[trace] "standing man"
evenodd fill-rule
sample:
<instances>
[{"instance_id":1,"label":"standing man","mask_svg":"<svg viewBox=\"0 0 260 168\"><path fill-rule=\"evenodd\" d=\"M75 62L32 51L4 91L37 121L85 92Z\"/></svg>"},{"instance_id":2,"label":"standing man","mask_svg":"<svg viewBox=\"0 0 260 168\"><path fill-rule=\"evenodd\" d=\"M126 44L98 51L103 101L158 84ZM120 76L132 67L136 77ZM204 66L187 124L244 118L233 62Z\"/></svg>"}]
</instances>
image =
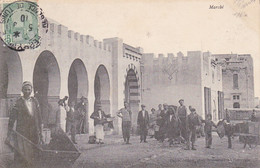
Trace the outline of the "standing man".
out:
<instances>
[{"instance_id":1,"label":"standing man","mask_svg":"<svg viewBox=\"0 0 260 168\"><path fill-rule=\"evenodd\" d=\"M204 120L200 120L204 123L205 123L204 129L205 133L205 136L206 148L211 148L212 142L212 127L218 128L217 127L213 121L212 120L212 116L211 114L207 114L206 119Z\"/></svg>"},{"instance_id":2,"label":"standing man","mask_svg":"<svg viewBox=\"0 0 260 168\"><path fill-rule=\"evenodd\" d=\"M196 137L196 127L200 125L201 123L199 117L196 112L195 108L191 108L191 112L187 117L186 126L188 127L186 128L187 134L187 148L186 146L185 150L190 150L190 142L192 143L191 145L191 149L194 150L196 150L195 146L193 145L195 145Z\"/></svg>"},{"instance_id":3,"label":"standing man","mask_svg":"<svg viewBox=\"0 0 260 168\"><path fill-rule=\"evenodd\" d=\"M184 101L185 100L181 99L179 101L180 106L177 109L177 114L181 122L180 125L180 130L181 128L180 132L182 137L187 141L187 134L186 127L187 113L187 109L185 105L184 106Z\"/></svg>"},{"instance_id":4,"label":"standing man","mask_svg":"<svg viewBox=\"0 0 260 168\"><path fill-rule=\"evenodd\" d=\"M177 138L178 134L178 126L179 122L177 116L175 114L175 109L171 107L168 110L168 115L166 123L167 121L167 135L169 139L169 146L172 146L173 144L173 140Z\"/></svg>"},{"instance_id":5,"label":"standing man","mask_svg":"<svg viewBox=\"0 0 260 168\"><path fill-rule=\"evenodd\" d=\"M66 122L66 130L68 135L71 134L71 139L74 144L78 144L76 142L75 135L76 137L76 129L75 114L75 108L74 110L75 103L76 102L72 101L69 103L69 107L67 106L65 106L65 109L67 113Z\"/></svg>"},{"instance_id":6,"label":"standing man","mask_svg":"<svg viewBox=\"0 0 260 168\"><path fill-rule=\"evenodd\" d=\"M257 120L255 109L253 109L253 111L250 117L250 120L253 122L258 122L258 118Z\"/></svg>"},{"instance_id":7,"label":"standing man","mask_svg":"<svg viewBox=\"0 0 260 168\"><path fill-rule=\"evenodd\" d=\"M168 116L168 106L165 102L165 104L163 104L163 110L161 110L161 112L159 116L159 123L158 123L160 127L159 129L159 133L158 137L160 142L163 142L165 140L167 132L168 128L167 130L167 125L166 121Z\"/></svg>"},{"instance_id":8,"label":"standing man","mask_svg":"<svg viewBox=\"0 0 260 168\"><path fill-rule=\"evenodd\" d=\"M94 127L96 134L97 143L100 144L104 144L104 124L108 122L107 121L106 119L110 116L108 115L106 115L102 109L100 108L102 107L97 107L97 110L92 113L90 117L90 118L94 119Z\"/></svg>"},{"instance_id":9,"label":"standing man","mask_svg":"<svg viewBox=\"0 0 260 168\"><path fill-rule=\"evenodd\" d=\"M227 136L228 140L228 148L231 149L232 147L232 140L231 139L233 135L233 128L231 124L230 120L224 120L225 135Z\"/></svg>"},{"instance_id":10,"label":"standing man","mask_svg":"<svg viewBox=\"0 0 260 168\"><path fill-rule=\"evenodd\" d=\"M131 124L132 118L132 114L131 110L130 110L127 102L125 100L124 104L124 108L120 109L117 114L118 117L122 118L122 129L124 142L127 144L131 144L129 142L130 138Z\"/></svg>"},{"instance_id":11,"label":"standing man","mask_svg":"<svg viewBox=\"0 0 260 168\"><path fill-rule=\"evenodd\" d=\"M157 140L160 140L160 129L161 119L160 114L162 110L162 104L159 104L158 106L158 110L156 112L157 117L156 122L155 133L156 131L155 135L155 139Z\"/></svg>"},{"instance_id":12,"label":"standing man","mask_svg":"<svg viewBox=\"0 0 260 168\"><path fill-rule=\"evenodd\" d=\"M31 82L25 81L22 85L22 90L23 96L17 99L15 104L10 113L10 115L8 125L8 131L7 136L6 143L10 143L11 133L13 129L15 121L16 123L16 131L32 142L32 143L37 145L38 144L43 143L42 132L43 125L42 122L41 113L40 109L39 104L36 98L30 96L32 91L33 86L32 86ZM22 155L20 154L15 150L14 153L14 166L10 166L13 167L17 167L17 168L29 166L28 162L24 159Z\"/></svg>"},{"instance_id":13,"label":"standing man","mask_svg":"<svg viewBox=\"0 0 260 168\"><path fill-rule=\"evenodd\" d=\"M142 104L141 106L142 110L140 112L139 110L137 121L137 125L139 126L140 130L140 143L143 142L147 143L146 138L148 132L149 126L149 116L148 111L145 110L145 105Z\"/></svg>"},{"instance_id":14,"label":"standing man","mask_svg":"<svg viewBox=\"0 0 260 168\"><path fill-rule=\"evenodd\" d=\"M230 122L230 112L226 107L226 118L225 118L227 122Z\"/></svg>"},{"instance_id":15,"label":"standing man","mask_svg":"<svg viewBox=\"0 0 260 168\"><path fill-rule=\"evenodd\" d=\"M162 104L159 104L158 106L158 110L156 112L158 116L159 116L161 112L163 109L162 108Z\"/></svg>"},{"instance_id":16,"label":"standing man","mask_svg":"<svg viewBox=\"0 0 260 168\"><path fill-rule=\"evenodd\" d=\"M152 107L151 112L149 119L149 123L150 121L149 125L149 129L148 133L151 138L155 137L158 132L157 131L159 130L156 130L157 125L156 124L157 116L156 112L154 108L153 109Z\"/></svg>"},{"instance_id":17,"label":"standing man","mask_svg":"<svg viewBox=\"0 0 260 168\"><path fill-rule=\"evenodd\" d=\"M87 100L83 95L80 99L80 101L75 107L76 112L77 110L78 116L77 131L79 134L87 132L86 131L86 118L87 110L86 103L85 101Z\"/></svg>"}]
</instances>

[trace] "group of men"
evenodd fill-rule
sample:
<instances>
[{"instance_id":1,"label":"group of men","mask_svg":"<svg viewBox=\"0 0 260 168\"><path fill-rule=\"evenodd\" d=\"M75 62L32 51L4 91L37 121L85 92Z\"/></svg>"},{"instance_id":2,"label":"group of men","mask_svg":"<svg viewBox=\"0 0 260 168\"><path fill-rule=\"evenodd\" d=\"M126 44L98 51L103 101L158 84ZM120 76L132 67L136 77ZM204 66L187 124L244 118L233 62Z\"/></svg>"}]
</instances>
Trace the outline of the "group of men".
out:
<instances>
[{"instance_id":1,"label":"group of men","mask_svg":"<svg viewBox=\"0 0 260 168\"><path fill-rule=\"evenodd\" d=\"M163 104L163 110L161 104L159 104L158 108L157 113L154 113L157 115L154 136L158 141L163 142L168 137L169 145L172 146L174 141L178 142L176 143L186 142L186 150L196 150L195 146L196 134L196 128L201 125L201 119L199 115L197 114L195 109L191 106L189 106L190 113L188 115L188 110L186 106L184 104L184 100L180 98L179 103L180 105L176 108L173 107L175 106L168 106L167 104Z\"/></svg>"},{"instance_id":2,"label":"group of men","mask_svg":"<svg viewBox=\"0 0 260 168\"><path fill-rule=\"evenodd\" d=\"M80 99L80 103L79 101L76 105L74 101L69 101L69 103L66 103L68 97L66 96L57 103L61 106L63 106L66 111L66 133L71 135L71 139L74 144L77 144L75 139L76 133L82 134L80 133L85 133L86 117L87 108L86 107L86 99L83 95Z\"/></svg>"},{"instance_id":3,"label":"group of men","mask_svg":"<svg viewBox=\"0 0 260 168\"><path fill-rule=\"evenodd\" d=\"M184 100L182 98L179 102L180 106L175 111L175 108L166 104L163 104L163 110L161 104L157 107L159 108L156 113L154 109L150 116L148 112L145 108L145 105L141 104L141 111L139 111L137 119L137 129L140 135L140 143L147 143L146 138L148 134L148 130L152 127L154 130L154 136L158 141L163 142L167 137L169 140L169 146L173 145L174 140L181 142L186 142L187 146L185 149L190 150L188 149L196 150L194 145L196 137L196 127L200 126L201 122L200 117L196 112L196 111L193 107L189 106L190 114L188 114L188 110L184 104ZM127 102L124 102L124 108L120 109L117 114L122 120L122 127L123 137L126 144L130 144L129 141L130 138L131 124L132 119L131 118L132 114ZM156 115L156 117L152 117L152 115ZM150 120L156 120L154 121Z\"/></svg>"},{"instance_id":4,"label":"group of men","mask_svg":"<svg viewBox=\"0 0 260 168\"><path fill-rule=\"evenodd\" d=\"M129 107L127 102L124 102L124 108L120 109L117 114L118 117L122 118L122 130L124 142L127 144L130 144L129 139L130 141L130 136L132 125L132 113ZM140 143L145 142L143 143L147 143L146 137L147 137L149 126L149 115L148 111L145 110L145 105L142 104L141 106L142 110L140 111L139 111L137 119L138 131L140 135Z\"/></svg>"}]
</instances>

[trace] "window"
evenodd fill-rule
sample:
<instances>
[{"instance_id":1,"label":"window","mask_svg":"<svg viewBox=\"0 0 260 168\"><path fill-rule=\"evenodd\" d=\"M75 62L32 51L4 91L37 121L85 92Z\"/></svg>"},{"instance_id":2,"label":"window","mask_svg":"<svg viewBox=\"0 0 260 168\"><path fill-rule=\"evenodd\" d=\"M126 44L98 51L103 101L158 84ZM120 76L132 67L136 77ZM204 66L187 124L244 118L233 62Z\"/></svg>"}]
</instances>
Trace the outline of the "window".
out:
<instances>
[{"instance_id":1,"label":"window","mask_svg":"<svg viewBox=\"0 0 260 168\"><path fill-rule=\"evenodd\" d=\"M233 95L233 100L239 100L240 98L240 96L238 95Z\"/></svg>"},{"instance_id":2,"label":"window","mask_svg":"<svg viewBox=\"0 0 260 168\"><path fill-rule=\"evenodd\" d=\"M233 108L240 108L240 103L236 102L233 104Z\"/></svg>"},{"instance_id":3,"label":"window","mask_svg":"<svg viewBox=\"0 0 260 168\"><path fill-rule=\"evenodd\" d=\"M234 89L238 89L238 74L233 74L233 87Z\"/></svg>"}]
</instances>

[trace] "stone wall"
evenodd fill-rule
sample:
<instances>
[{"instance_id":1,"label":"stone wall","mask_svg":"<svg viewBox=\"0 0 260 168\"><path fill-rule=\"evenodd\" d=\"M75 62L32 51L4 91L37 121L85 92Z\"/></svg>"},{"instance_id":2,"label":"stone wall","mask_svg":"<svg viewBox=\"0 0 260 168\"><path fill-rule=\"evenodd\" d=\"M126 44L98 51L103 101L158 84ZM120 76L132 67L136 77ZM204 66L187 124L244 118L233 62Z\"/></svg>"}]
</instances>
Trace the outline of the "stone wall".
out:
<instances>
[{"instance_id":1,"label":"stone wall","mask_svg":"<svg viewBox=\"0 0 260 168\"><path fill-rule=\"evenodd\" d=\"M141 93L141 68L140 63L141 65L142 50L140 47L136 48L131 46L124 43L122 39L118 38L110 38L103 41L112 46L112 67L113 74L118 74L113 76L113 87L114 89L112 95L114 101L112 109L113 113L116 113L120 109L124 107L124 102L126 99L126 94L127 90L126 87L127 75L130 70L134 72L136 80L133 84L135 85L130 88L131 92L132 91L128 101L133 114L133 121L132 125L134 130L136 127L136 121L138 112L140 108L141 96L140 91ZM115 131L121 133L121 119L116 118L115 122L118 126Z\"/></svg>"},{"instance_id":2,"label":"stone wall","mask_svg":"<svg viewBox=\"0 0 260 168\"><path fill-rule=\"evenodd\" d=\"M205 54L198 51L189 51L185 57L183 53L179 52L176 57L172 54L168 54L165 58L163 54L159 54L157 58L153 53L143 55L144 68L143 83L143 88L142 93L144 102L149 110L152 108L157 108L158 104L162 104L165 103L173 105L179 105L178 100L183 98L185 101L185 105L188 106L190 105L196 108L198 114L204 117L204 87L211 88L212 102L216 101L215 102L216 106L214 106L214 103L211 103L212 107L211 109L218 109L218 99L217 95L218 91L222 91L222 85L221 87L222 80L221 73L218 73L221 71L220 66L211 64L211 57L210 53ZM216 76L213 82L212 75L213 71L216 75ZM214 120L218 120L218 116L214 116Z\"/></svg>"},{"instance_id":3,"label":"stone wall","mask_svg":"<svg viewBox=\"0 0 260 168\"><path fill-rule=\"evenodd\" d=\"M239 103L241 109L242 108L253 108L254 106L254 81L253 64L253 60L251 56L252 55L246 54L242 55L236 54L217 54L215 55L214 55L218 63L219 62L223 67L222 75L223 77L223 89L225 93L225 107L228 108L233 108L234 104L235 103ZM238 87L234 86L234 75L237 75L238 82L237 83Z\"/></svg>"}]
</instances>

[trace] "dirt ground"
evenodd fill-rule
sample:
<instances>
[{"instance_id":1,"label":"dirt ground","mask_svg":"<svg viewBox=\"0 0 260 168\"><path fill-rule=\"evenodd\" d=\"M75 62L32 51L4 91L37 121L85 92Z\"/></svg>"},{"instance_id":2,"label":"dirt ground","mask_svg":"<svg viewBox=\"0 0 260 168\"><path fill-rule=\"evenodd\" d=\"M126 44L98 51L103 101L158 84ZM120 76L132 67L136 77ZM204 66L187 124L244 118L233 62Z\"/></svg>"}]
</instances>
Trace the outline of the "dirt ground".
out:
<instances>
[{"instance_id":1,"label":"dirt ground","mask_svg":"<svg viewBox=\"0 0 260 168\"><path fill-rule=\"evenodd\" d=\"M148 139L148 143L139 143L139 137L135 136L131 136L131 145L127 145L123 144L122 137L114 135L108 136L105 139L105 144L101 145L91 144L87 144L87 136L78 136L77 139L79 143L78 147L81 152L81 155L73 165L74 168L134 168L147 167L151 168L168 167L186 167L215 168L219 167L242 168L246 167L251 168L260 167L260 146L250 149L249 148L243 149L243 144L239 143L237 136L233 140L233 149L227 149L227 138L225 137L221 139L215 134L213 136L213 144L211 149L205 148L205 139L201 138L197 139L196 144L197 151L189 150L191 151L184 150L185 145L175 145L169 148L168 142L161 143L153 139Z\"/></svg>"},{"instance_id":2,"label":"dirt ground","mask_svg":"<svg viewBox=\"0 0 260 168\"><path fill-rule=\"evenodd\" d=\"M260 167L260 146L250 149L249 148L243 149L243 144L239 143L238 137L235 137L232 142L233 148L228 150L227 145L227 138L225 137L221 139L215 134L213 134L213 144L211 149L205 148L205 139L201 138L197 139L196 144L197 151L189 150L191 151L184 150L185 145L181 144L177 144L171 147L170 148L167 141L160 143L154 139L148 138L148 143L139 143L139 136L131 136L131 145L123 144L123 140L121 136L117 135L110 135L105 137L105 144L100 145L96 144L88 144L88 135L77 135L78 148L81 153L80 157L76 161L73 166L73 168L162 168L166 167L183 168L189 168L193 167L204 168L217 168L221 167L226 168L256 168ZM9 168L13 160L13 155L10 154L5 156L0 156L1 163L0 168Z\"/></svg>"}]
</instances>

